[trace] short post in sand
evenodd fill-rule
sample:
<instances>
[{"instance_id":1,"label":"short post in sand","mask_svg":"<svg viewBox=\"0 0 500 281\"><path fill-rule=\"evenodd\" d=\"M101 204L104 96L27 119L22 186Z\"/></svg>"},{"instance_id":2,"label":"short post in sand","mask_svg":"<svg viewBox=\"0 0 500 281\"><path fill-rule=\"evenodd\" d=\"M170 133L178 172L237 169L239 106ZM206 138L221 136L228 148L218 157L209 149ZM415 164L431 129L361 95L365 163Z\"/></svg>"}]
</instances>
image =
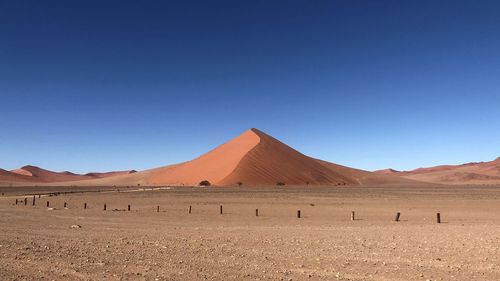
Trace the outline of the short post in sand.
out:
<instances>
[{"instance_id":1,"label":"short post in sand","mask_svg":"<svg viewBox=\"0 0 500 281\"><path fill-rule=\"evenodd\" d=\"M87 203L84 203L84 209L87 209Z\"/></svg>"},{"instance_id":2,"label":"short post in sand","mask_svg":"<svg viewBox=\"0 0 500 281\"><path fill-rule=\"evenodd\" d=\"M68 207L67 206L67 202L64 202L64 208Z\"/></svg>"},{"instance_id":3,"label":"short post in sand","mask_svg":"<svg viewBox=\"0 0 500 281\"><path fill-rule=\"evenodd\" d=\"M301 210L297 210L297 218L301 218Z\"/></svg>"},{"instance_id":4,"label":"short post in sand","mask_svg":"<svg viewBox=\"0 0 500 281\"><path fill-rule=\"evenodd\" d=\"M355 211L352 211L351 214L351 220L354 221L355 219Z\"/></svg>"},{"instance_id":5,"label":"short post in sand","mask_svg":"<svg viewBox=\"0 0 500 281\"><path fill-rule=\"evenodd\" d=\"M49 207L50 206L50 202L48 200L46 203L46 207Z\"/></svg>"},{"instance_id":6,"label":"short post in sand","mask_svg":"<svg viewBox=\"0 0 500 281\"><path fill-rule=\"evenodd\" d=\"M14 204L18 205L18 199L17 198L15 202L17 202Z\"/></svg>"},{"instance_id":7,"label":"short post in sand","mask_svg":"<svg viewBox=\"0 0 500 281\"><path fill-rule=\"evenodd\" d=\"M27 198L24 198L24 204L26 207L27 203Z\"/></svg>"},{"instance_id":8,"label":"short post in sand","mask_svg":"<svg viewBox=\"0 0 500 281\"><path fill-rule=\"evenodd\" d=\"M441 223L441 218L440 213L437 213L436 215L437 223Z\"/></svg>"},{"instance_id":9,"label":"short post in sand","mask_svg":"<svg viewBox=\"0 0 500 281\"><path fill-rule=\"evenodd\" d=\"M35 206L35 196L33 196L32 203L33 206Z\"/></svg>"},{"instance_id":10,"label":"short post in sand","mask_svg":"<svg viewBox=\"0 0 500 281\"><path fill-rule=\"evenodd\" d=\"M132 210L131 209L131 205L128 205L128 211Z\"/></svg>"},{"instance_id":11,"label":"short post in sand","mask_svg":"<svg viewBox=\"0 0 500 281\"><path fill-rule=\"evenodd\" d=\"M105 212L107 208L106 204L104 204L103 209Z\"/></svg>"},{"instance_id":12,"label":"short post in sand","mask_svg":"<svg viewBox=\"0 0 500 281\"><path fill-rule=\"evenodd\" d=\"M255 216L259 216L259 209L255 209Z\"/></svg>"},{"instance_id":13,"label":"short post in sand","mask_svg":"<svg viewBox=\"0 0 500 281\"><path fill-rule=\"evenodd\" d=\"M399 222L400 218L400 212L397 212L395 219L395 222Z\"/></svg>"},{"instance_id":14,"label":"short post in sand","mask_svg":"<svg viewBox=\"0 0 500 281\"><path fill-rule=\"evenodd\" d=\"M188 213L191 214L192 208L191 204L189 207L189 209Z\"/></svg>"},{"instance_id":15,"label":"short post in sand","mask_svg":"<svg viewBox=\"0 0 500 281\"><path fill-rule=\"evenodd\" d=\"M160 210L160 206L158 204L157 208L157 212L161 211Z\"/></svg>"},{"instance_id":16,"label":"short post in sand","mask_svg":"<svg viewBox=\"0 0 500 281\"><path fill-rule=\"evenodd\" d=\"M220 213L222 216L223 212L223 207L224 206L220 205Z\"/></svg>"}]
</instances>

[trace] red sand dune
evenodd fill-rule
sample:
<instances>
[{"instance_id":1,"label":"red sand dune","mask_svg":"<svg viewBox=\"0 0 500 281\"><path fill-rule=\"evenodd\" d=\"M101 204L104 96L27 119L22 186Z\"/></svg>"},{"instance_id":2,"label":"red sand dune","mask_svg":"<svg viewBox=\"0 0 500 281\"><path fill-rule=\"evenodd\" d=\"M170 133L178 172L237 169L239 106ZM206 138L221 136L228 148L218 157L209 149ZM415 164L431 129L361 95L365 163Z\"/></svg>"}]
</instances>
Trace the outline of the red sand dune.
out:
<instances>
[{"instance_id":1,"label":"red sand dune","mask_svg":"<svg viewBox=\"0 0 500 281\"><path fill-rule=\"evenodd\" d=\"M241 183L246 186L265 185L275 185L279 182L289 185L320 185L329 186L387 184L418 184L418 182L396 176L384 175L351 168L308 157L268 135L256 129L250 129L234 139L191 161L140 172L131 171L103 173L90 173L83 175L66 172L54 172L31 166L26 166L12 172L24 180L40 183L64 185L96 185L100 186L119 185L197 185L204 179L215 185L226 186L235 186Z\"/></svg>"},{"instance_id":2,"label":"red sand dune","mask_svg":"<svg viewBox=\"0 0 500 281\"><path fill-rule=\"evenodd\" d=\"M458 165L443 165L426 168L420 168L409 171L395 172L394 174L406 178L424 182L428 182L444 184L496 184L500 183L500 157L492 161L486 162L474 162ZM384 173L385 170L380 170L375 173Z\"/></svg>"},{"instance_id":3,"label":"red sand dune","mask_svg":"<svg viewBox=\"0 0 500 281\"><path fill-rule=\"evenodd\" d=\"M415 181L354 169L319 160L306 156L268 135L256 129L250 129L234 139L193 160L179 164L162 167L133 174L114 177L104 179L80 182L91 185L163 185L167 184L178 185L197 185L203 180L209 180L213 185L230 186L236 186L239 182L246 186L265 185L276 185L279 181L289 185L328 185L333 186L342 185L379 184L404 183L416 183Z\"/></svg>"}]
</instances>

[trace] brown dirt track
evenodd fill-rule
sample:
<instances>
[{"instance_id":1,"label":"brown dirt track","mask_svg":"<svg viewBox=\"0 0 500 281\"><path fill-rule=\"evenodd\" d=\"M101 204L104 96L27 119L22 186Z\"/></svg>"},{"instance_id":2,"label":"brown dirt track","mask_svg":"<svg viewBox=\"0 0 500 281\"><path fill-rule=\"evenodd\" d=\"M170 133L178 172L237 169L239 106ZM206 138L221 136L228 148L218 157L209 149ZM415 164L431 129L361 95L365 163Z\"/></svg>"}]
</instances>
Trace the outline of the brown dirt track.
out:
<instances>
[{"instance_id":1,"label":"brown dirt track","mask_svg":"<svg viewBox=\"0 0 500 281\"><path fill-rule=\"evenodd\" d=\"M500 186L431 187L388 187L296 188L176 188L169 190L99 193L80 193L38 198L36 206L31 206L31 197L27 206L14 204L15 198L25 198L18 193L32 193L36 188L0 188L6 194L0 198L0 280L500 280ZM437 224L434 217L437 211L441 212L443 223ZM401 223L392 221L397 211L402 212ZM44 206L47 200L57 209L50 211ZM356 211L357 221L350 221L351 210ZM295 218L297 209L302 210L302 219ZM68 189L59 187L49 188L51 192ZM224 215L219 214L219 204L224 206ZM132 212L124 211L128 204L132 204ZM63 202L68 202L69 210L62 209ZM89 209L83 210L83 202L88 202ZM255 208L259 208L260 216L255 218ZM107 211L102 211L103 203L107 203ZM192 214L187 213L190 204L193 208ZM82 228L69 228L77 223ZM156 205L160 205L160 213L156 212Z\"/></svg>"}]
</instances>

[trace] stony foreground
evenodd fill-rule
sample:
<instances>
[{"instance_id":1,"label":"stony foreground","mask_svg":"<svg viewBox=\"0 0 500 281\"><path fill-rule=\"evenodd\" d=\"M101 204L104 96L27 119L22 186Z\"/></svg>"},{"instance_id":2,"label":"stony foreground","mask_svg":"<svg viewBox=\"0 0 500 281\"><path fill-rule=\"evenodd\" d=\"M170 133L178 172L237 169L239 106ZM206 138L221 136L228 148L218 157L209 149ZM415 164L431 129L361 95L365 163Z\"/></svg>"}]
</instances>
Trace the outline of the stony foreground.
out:
<instances>
[{"instance_id":1,"label":"stony foreground","mask_svg":"<svg viewBox=\"0 0 500 281\"><path fill-rule=\"evenodd\" d=\"M7 192L0 200L0 280L500 280L500 187L452 187L406 188L388 187L383 188L270 188L266 189L180 188L167 190L73 194L36 198L36 205L32 206L31 196L27 206L14 204L15 199L25 199L15 195L26 191ZM442 224L435 223L438 210L442 215ZM401 222L393 222L396 212L401 212ZM356 212L356 221L350 221L351 210ZM301 219L296 218L297 210L301 210ZM259 208L259 217L255 216L255 208ZM46 206L46 200L50 202L51 211ZM62 208L65 201L68 205L67 209ZM191 204L192 214L187 213ZM131 211L126 210L130 203Z\"/></svg>"}]
</instances>

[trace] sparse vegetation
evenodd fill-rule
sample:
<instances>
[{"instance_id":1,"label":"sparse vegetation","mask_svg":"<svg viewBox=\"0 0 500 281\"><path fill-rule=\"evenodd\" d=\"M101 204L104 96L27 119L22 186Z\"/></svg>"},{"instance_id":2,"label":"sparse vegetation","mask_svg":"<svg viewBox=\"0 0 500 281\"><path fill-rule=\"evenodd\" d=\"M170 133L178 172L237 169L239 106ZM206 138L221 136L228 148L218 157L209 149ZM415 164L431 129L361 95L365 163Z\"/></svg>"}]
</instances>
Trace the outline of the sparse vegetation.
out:
<instances>
[{"instance_id":1,"label":"sparse vegetation","mask_svg":"<svg viewBox=\"0 0 500 281\"><path fill-rule=\"evenodd\" d=\"M279 186L283 186L286 184L283 182L277 182L277 184L275 185Z\"/></svg>"},{"instance_id":2,"label":"sparse vegetation","mask_svg":"<svg viewBox=\"0 0 500 281\"><path fill-rule=\"evenodd\" d=\"M200 182L199 185L202 186L211 186L211 184L208 180L204 180Z\"/></svg>"},{"instance_id":3,"label":"sparse vegetation","mask_svg":"<svg viewBox=\"0 0 500 281\"><path fill-rule=\"evenodd\" d=\"M237 184L239 187L244 183L241 182L237 182Z\"/></svg>"}]
</instances>

